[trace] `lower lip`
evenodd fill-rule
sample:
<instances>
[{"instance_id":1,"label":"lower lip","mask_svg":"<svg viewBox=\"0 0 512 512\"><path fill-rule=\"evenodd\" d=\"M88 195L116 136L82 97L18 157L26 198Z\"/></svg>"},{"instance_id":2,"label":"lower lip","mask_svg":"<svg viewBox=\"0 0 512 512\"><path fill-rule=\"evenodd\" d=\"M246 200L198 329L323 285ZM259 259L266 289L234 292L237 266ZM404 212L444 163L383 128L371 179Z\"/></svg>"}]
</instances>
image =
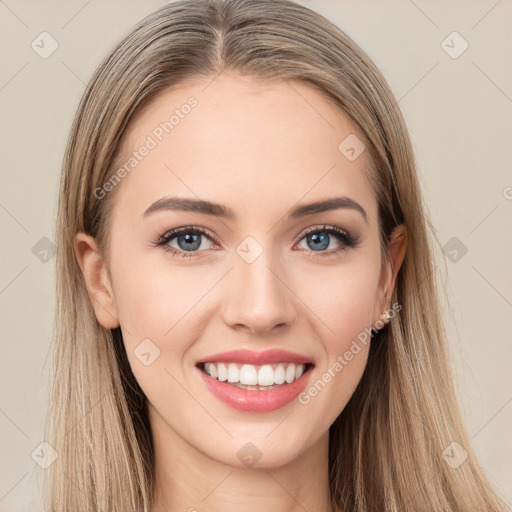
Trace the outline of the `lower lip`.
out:
<instances>
[{"instance_id":1,"label":"lower lip","mask_svg":"<svg viewBox=\"0 0 512 512\"><path fill-rule=\"evenodd\" d=\"M262 391L254 390L245 390L225 382L221 382L205 373L202 369L196 368L200 373L203 380L212 394L225 404L237 410L248 412L269 412L280 409L296 398L305 389L312 368L310 367L303 375L290 384L283 385L277 388Z\"/></svg>"}]
</instances>

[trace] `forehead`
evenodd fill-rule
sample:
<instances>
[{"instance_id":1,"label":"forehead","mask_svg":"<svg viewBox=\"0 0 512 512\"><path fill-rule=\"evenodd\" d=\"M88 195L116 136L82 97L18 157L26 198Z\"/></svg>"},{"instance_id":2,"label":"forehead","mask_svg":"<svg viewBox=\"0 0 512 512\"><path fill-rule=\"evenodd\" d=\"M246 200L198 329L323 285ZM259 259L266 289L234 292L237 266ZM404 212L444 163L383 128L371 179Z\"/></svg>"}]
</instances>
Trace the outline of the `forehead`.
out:
<instances>
[{"instance_id":1,"label":"forehead","mask_svg":"<svg viewBox=\"0 0 512 512\"><path fill-rule=\"evenodd\" d=\"M281 215L298 203L344 195L364 204L370 218L376 214L376 204L370 184L366 180L364 170L369 164L367 152L363 151L356 159L346 158L346 145L360 144L362 137L355 125L345 113L311 86L298 80L267 83L233 74L222 74L213 80L209 78L191 80L165 90L147 104L132 120L125 135L114 171L124 167L123 178L117 186L114 212L129 209L133 216L139 216L153 202L167 195L205 199L226 204L240 217Z\"/></svg>"}]
</instances>

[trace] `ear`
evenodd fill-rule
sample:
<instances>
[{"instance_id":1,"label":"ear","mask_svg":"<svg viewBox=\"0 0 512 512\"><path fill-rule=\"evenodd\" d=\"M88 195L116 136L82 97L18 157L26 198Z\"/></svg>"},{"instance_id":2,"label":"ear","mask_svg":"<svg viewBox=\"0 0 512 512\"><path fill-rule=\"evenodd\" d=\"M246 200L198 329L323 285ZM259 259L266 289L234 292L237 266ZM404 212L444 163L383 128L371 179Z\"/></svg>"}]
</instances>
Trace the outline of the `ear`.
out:
<instances>
[{"instance_id":1,"label":"ear","mask_svg":"<svg viewBox=\"0 0 512 512\"><path fill-rule=\"evenodd\" d=\"M389 310L391 298L395 285L397 275L401 267L405 257L407 246L407 231L405 225L401 224L395 228L391 234L385 261L383 263L379 280L378 296L372 324L377 331L386 321L385 312ZM380 320L377 325L375 323Z\"/></svg>"},{"instance_id":2,"label":"ear","mask_svg":"<svg viewBox=\"0 0 512 512\"><path fill-rule=\"evenodd\" d=\"M119 320L117 308L106 265L104 260L99 251L94 238L80 231L75 237L75 243L74 248L77 261L82 272L87 290L98 321L102 326L108 329L112 329L119 326Z\"/></svg>"}]
</instances>

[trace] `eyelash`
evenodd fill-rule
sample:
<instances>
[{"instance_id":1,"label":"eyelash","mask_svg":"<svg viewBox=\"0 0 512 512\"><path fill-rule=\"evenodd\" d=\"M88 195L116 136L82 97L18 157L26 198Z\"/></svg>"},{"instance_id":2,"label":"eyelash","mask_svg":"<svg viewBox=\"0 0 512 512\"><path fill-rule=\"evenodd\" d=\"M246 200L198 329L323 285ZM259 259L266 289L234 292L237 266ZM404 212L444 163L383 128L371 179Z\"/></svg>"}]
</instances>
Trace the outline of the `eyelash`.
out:
<instances>
[{"instance_id":1,"label":"eyelash","mask_svg":"<svg viewBox=\"0 0 512 512\"><path fill-rule=\"evenodd\" d=\"M312 233L328 233L336 236L341 243L340 247L329 251L310 251L313 257L327 257L332 256L348 249L356 247L359 243L359 237L351 235L345 231L332 225L325 225L322 227L312 227L307 229L301 236L299 242ZM174 229L165 233L151 244L156 247L161 247L166 253L171 252L173 256L187 257L191 258L195 257L195 253L199 253L204 251L184 251L171 247L168 245L171 240L183 234L199 234L204 236L213 241L209 232L198 226L187 226Z\"/></svg>"}]
</instances>

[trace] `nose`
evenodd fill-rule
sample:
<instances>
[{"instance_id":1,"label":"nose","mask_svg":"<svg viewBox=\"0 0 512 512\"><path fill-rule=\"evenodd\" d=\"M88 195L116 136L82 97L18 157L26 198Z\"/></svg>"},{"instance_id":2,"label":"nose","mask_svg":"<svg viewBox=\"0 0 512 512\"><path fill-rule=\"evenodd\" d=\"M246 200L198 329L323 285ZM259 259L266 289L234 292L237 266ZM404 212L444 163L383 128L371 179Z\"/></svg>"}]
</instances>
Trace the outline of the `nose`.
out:
<instances>
[{"instance_id":1,"label":"nose","mask_svg":"<svg viewBox=\"0 0 512 512\"><path fill-rule=\"evenodd\" d=\"M295 296L287 278L288 273L281 270L271 263L264 253L250 264L240 258L236 258L235 267L229 276L229 286L222 314L224 322L233 329L259 335L268 334L291 325L298 318L294 302Z\"/></svg>"}]
</instances>

